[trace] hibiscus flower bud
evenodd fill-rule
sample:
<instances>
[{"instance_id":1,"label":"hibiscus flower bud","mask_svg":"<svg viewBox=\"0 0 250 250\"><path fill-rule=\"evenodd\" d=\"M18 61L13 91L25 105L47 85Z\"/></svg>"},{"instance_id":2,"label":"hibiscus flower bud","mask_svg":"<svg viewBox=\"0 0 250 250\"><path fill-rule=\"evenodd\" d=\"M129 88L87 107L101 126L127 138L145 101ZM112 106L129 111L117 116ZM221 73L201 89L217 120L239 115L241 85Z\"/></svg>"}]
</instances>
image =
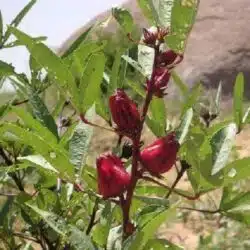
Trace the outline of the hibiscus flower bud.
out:
<instances>
[{"instance_id":1,"label":"hibiscus flower bud","mask_svg":"<svg viewBox=\"0 0 250 250\"><path fill-rule=\"evenodd\" d=\"M117 89L116 93L110 97L109 102L109 104L113 120L116 123L118 132L131 138L135 138L133 137L137 134L140 124L140 115L136 105L127 95L122 89Z\"/></svg>"},{"instance_id":2,"label":"hibiscus flower bud","mask_svg":"<svg viewBox=\"0 0 250 250\"><path fill-rule=\"evenodd\" d=\"M104 198L115 197L121 195L128 187L130 183L130 177L129 173L125 170L122 162L121 159L114 155L110 154L103 154L97 159L96 163L97 167L98 187L99 192Z\"/></svg>"},{"instance_id":3,"label":"hibiscus flower bud","mask_svg":"<svg viewBox=\"0 0 250 250\"><path fill-rule=\"evenodd\" d=\"M153 80L149 81L147 81L147 90L149 91L153 91L154 95L160 98L164 96L166 88L167 88L170 77L170 73L168 69L166 68L156 68L154 72L154 76Z\"/></svg>"},{"instance_id":4,"label":"hibiscus flower bud","mask_svg":"<svg viewBox=\"0 0 250 250\"><path fill-rule=\"evenodd\" d=\"M144 37L143 42L148 45L152 45L151 46L155 45L155 44L157 40L158 36L157 32L151 31L153 30L148 30L144 28L143 29L143 35Z\"/></svg>"},{"instance_id":5,"label":"hibiscus flower bud","mask_svg":"<svg viewBox=\"0 0 250 250\"><path fill-rule=\"evenodd\" d=\"M156 59L158 65L162 66L162 67L171 65L172 64L173 64L179 55L172 50L168 50L168 51L163 52L158 55Z\"/></svg>"},{"instance_id":6,"label":"hibiscus flower bud","mask_svg":"<svg viewBox=\"0 0 250 250\"><path fill-rule=\"evenodd\" d=\"M141 162L144 168L152 174L152 175L157 176L170 170L176 161L177 157L177 153L179 148L179 144L177 140L174 132L173 132L164 137L158 139L152 144L148 146L142 151L140 156L141 158Z\"/></svg>"}]
</instances>

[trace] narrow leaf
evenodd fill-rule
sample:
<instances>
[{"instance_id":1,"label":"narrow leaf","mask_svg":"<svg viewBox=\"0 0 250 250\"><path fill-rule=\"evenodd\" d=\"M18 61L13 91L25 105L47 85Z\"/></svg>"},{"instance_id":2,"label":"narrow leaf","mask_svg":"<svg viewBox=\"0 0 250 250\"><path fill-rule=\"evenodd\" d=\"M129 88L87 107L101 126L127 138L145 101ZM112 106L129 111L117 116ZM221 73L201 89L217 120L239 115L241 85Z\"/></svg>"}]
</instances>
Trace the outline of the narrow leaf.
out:
<instances>
[{"instance_id":1,"label":"narrow leaf","mask_svg":"<svg viewBox=\"0 0 250 250\"><path fill-rule=\"evenodd\" d=\"M113 16L120 25L122 29L123 29L125 33L130 33L132 31L133 27L133 20L132 16L129 11L123 8L112 8L112 14Z\"/></svg>"},{"instance_id":2,"label":"narrow leaf","mask_svg":"<svg viewBox=\"0 0 250 250\"><path fill-rule=\"evenodd\" d=\"M191 108L187 110L187 111L184 115L181 120L181 123L179 127L176 132L176 135L179 142L181 144L183 143L187 134L188 134L189 128L191 124L193 117L193 109Z\"/></svg>"},{"instance_id":3,"label":"narrow leaf","mask_svg":"<svg viewBox=\"0 0 250 250\"><path fill-rule=\"evenodd\" d=\"M137 0L137 2L143 14L147 19L150 23L154 25L158 23L158 15L156 11L152 0Z\"/></svg>"},{"instance_id":4,"label":"narrow leaf","mask_svg":"<svg viewBox=\"0 0 250 250\"><path fill-rule=\"evenodd\" d=\"M188 88L187 86L182 80L178 74L174 71L173 72L172 70L171 75L173 79L175 84L176 84L180 91L183 97L185 97L186 96L188 92Z\"/></svg>"},{"instance_id":5,"label":"narrow leaf","mask_svg":"<svg viewBox=\"0 0 250 250\"><path fill-rule=\"evenodd\" d=\"M219 114L220 110L221 97L222 89L222 83L220 82L218 87L215 100L215 104L216 114Z\"/></svg>"},{"instance_id":6,"label":"narrow leaf","mask_svg":"<svg viewBox=\"0 0 250 250\"><path fill-rule=\"evenodd\" d=\"M103 74L106 60L104 55L103 53L100 53L92 55L85 69L83 77L81 80L80 92L81 100L81 109L84 114L93 104L94 104L96 100L100 98L100 85L103 78Z\"/></svg>"},{"instance_id":7,"label":"narrow leaf","mask_svg":"<svg viewBox=\"0 0 250 250\"><path fill-rule=\"evenodd\" d=\"M158 11L159 20L160 24L164 27L170 27L171 23L171 16L172 10L175 0L159 0Z\"/></svg>"},{"instance_id":8,"label":"narrow leaf","mask_svg":"<svg viewBox=\"0 0 250 250\"><path fill-rule=\"evenodd\" d=\"M1 10L0 11L0 48L2 44L3 34L3 20Z\"/></svg>"},{"instance_id":9,"label":"narrow leaf","mask_svg":"<svg viewBox=\"0 0 250 250\"><path fill-rule=\"evenodd\" d=\"M122 58L126 61L135 69L144 76L146 76L146 73L141 65L130 57L126 55L123 55Z\"/></svg>"},{"instance_id":10,"label":"narrow leaf","mask_svg":"<svg viewBox=\"0 0 250 250\"><path fill-rule=\"evenodd\" d=\"M235 123L232 123L227 126L221 129L216 133L215 133L210 142L212 150L213 164L211 172L212 175L215 175L217 173L226 166L229 157L236 137L237 128Z\"/></svg>"},{"instance_id":11,"label":"narrow leaf","mask_svg":"<svg viewBox=\"0 0 250 250\"><path fill-rule=\"evenodd\" d=\"M238 131L240 131L242 129L243 111L243 103L244 85L244 77L243 73L239 73L237 76L234 88L234 101L233 99L234 105L234 115L235 121L238 127Z\"/></svg>"},{"instance_id":12,"label":"narrow leaf","mask_svg":"<svg viewBox=\"0 0 250 250\"><path fill-rule=\"evenodd\" d=\"M29 98L29 102L32 107L32 111L37 120L45 127L47 127L55 136L55 137L59 139L58 131L57 126L54 119L50 113L49 113L48 109L38 94L33 92L33 93L30 94Z\"/></svg>"}]
</instances>

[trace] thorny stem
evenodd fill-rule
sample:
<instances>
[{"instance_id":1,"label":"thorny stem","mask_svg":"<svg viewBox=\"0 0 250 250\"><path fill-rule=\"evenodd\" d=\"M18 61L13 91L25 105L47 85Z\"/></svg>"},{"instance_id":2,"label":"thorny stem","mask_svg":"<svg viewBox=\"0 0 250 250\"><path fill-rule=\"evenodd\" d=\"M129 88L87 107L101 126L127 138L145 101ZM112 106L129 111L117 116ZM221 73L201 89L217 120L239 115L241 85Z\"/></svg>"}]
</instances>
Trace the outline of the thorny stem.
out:
<instances>
[{"instance_id":1,"label":"thorny stem","mask_svg":"<svg viewBox=\"0 0 250 250\"><path fill-rule=\"evenodd\" d=\"M175 189L173 189L172 192L189 200L197 200L200 196L200 194L199 193L194 195L195 196L189 196ZM141 178L147 181L149 181L165 188L170 191L171 189L172 188L168 186L163 183L160 182L148 176L144 176Z\"/></svg>"},{"instance_id":2,"label":"thorny stem","mask_svg":"<svg viewBox=\"0 0 250 250\"><path fill-rule=\"evenodd\" d=\"M88 227L86 231L86 235L89 235L92 229L95 224L95 219L98 208L99 200L99 198L96 198L95 202L91 216L90 221Z\"/></svg>"}]
</instances>

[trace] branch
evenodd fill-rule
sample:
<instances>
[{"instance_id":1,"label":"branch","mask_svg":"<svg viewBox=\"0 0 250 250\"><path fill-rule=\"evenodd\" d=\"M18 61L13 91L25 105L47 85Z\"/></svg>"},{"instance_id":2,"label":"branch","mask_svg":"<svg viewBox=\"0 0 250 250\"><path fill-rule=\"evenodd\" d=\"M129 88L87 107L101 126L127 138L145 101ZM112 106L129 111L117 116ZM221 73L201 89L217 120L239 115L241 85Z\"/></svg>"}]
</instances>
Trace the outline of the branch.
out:
<instances>
[{"instance_id":1,"label":"branch","mask_svg":"<svg viewBox=\"0 0 250 250\"><path fill-rule=\"evenodd\" d=\"M182 209L186 210L199 212L204 213L214 214L222 212L219 210L221 209L213 210L206 210L193 208L187 207L178 207L178 209Z\"/></svg>"},{"instance_id":2,"label":"branch","mask_svg":"<svg viewBox=\"0 0 250 250\"><path fill-rule=\"evenodd\" d=\"M96 214L98 210L99 198L96 198L92 213L88 227L86 231L86 235L89 235L92 229L95 224L95 220Z\"/></svg>"},{"instance_id":3,"label":"branch","mask_svg":"<svg viewBox=\"0 0 250 250\"><path fill-rule=\"evenodd\" d=\"M147 181L149 181L165 188L170 191L172 190L172 192L189 200L195 200L199 198L200 196L200 194L199 193L193 196L189 196L183 193L182 192L175 189L173 189L170 187L152 178L147 176L144 176L141 178Z\"/></svg>"},{"instance_id":4,"label":"branch","mask_svg":"<svg viewBox=\"0 0 250 250\"><path fill-rule=\"evenodd\" d=\"M13 236L28 240L32 241L36 243L40 243L39 244L41 243L40 240L37 239L33 237L23 234L19 232L13 232L12 234Z\"/></svg>"}]
</instances>

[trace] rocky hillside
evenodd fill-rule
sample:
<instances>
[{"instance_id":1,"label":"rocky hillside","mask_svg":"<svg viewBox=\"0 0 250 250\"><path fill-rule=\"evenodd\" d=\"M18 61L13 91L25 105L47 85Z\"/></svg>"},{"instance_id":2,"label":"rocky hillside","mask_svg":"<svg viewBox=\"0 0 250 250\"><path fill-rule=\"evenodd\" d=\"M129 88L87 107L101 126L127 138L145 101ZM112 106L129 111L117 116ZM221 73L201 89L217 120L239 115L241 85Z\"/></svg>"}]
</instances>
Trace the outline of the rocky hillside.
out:
<instances>
[{"instance_id":1,"label":"rocky hillside","mask_svg":"<svg viewBox=\"0 0 250 250\"><path fill-rule=\"evenodd\" d=\"M190 85L198 80L202 80L206 86L217 86L220 79L223 83L224 87L224 91L231 92L233 82L238 71L243 71L247 80L250 76L249 61L250 63L250 4L249 0L229 0L225 1L217 0L201 0L201 2L196 23L189 39L184 61L178 68L180 74ZM136 22L140 27L148 27L136 3L136 0L131 0L124 3L124 7L129 9L133 15ZM102 20L106 18L110 15L110 10L99 15L86 25L78 30L63 44L61 49L63 50L87 28L97 20ZM104 29L109 32L115 32L117 27L115 22L110 22L109 26ZM248 97L250 97L250 88L249 86Z\"/></svg>"}]
</instances>

